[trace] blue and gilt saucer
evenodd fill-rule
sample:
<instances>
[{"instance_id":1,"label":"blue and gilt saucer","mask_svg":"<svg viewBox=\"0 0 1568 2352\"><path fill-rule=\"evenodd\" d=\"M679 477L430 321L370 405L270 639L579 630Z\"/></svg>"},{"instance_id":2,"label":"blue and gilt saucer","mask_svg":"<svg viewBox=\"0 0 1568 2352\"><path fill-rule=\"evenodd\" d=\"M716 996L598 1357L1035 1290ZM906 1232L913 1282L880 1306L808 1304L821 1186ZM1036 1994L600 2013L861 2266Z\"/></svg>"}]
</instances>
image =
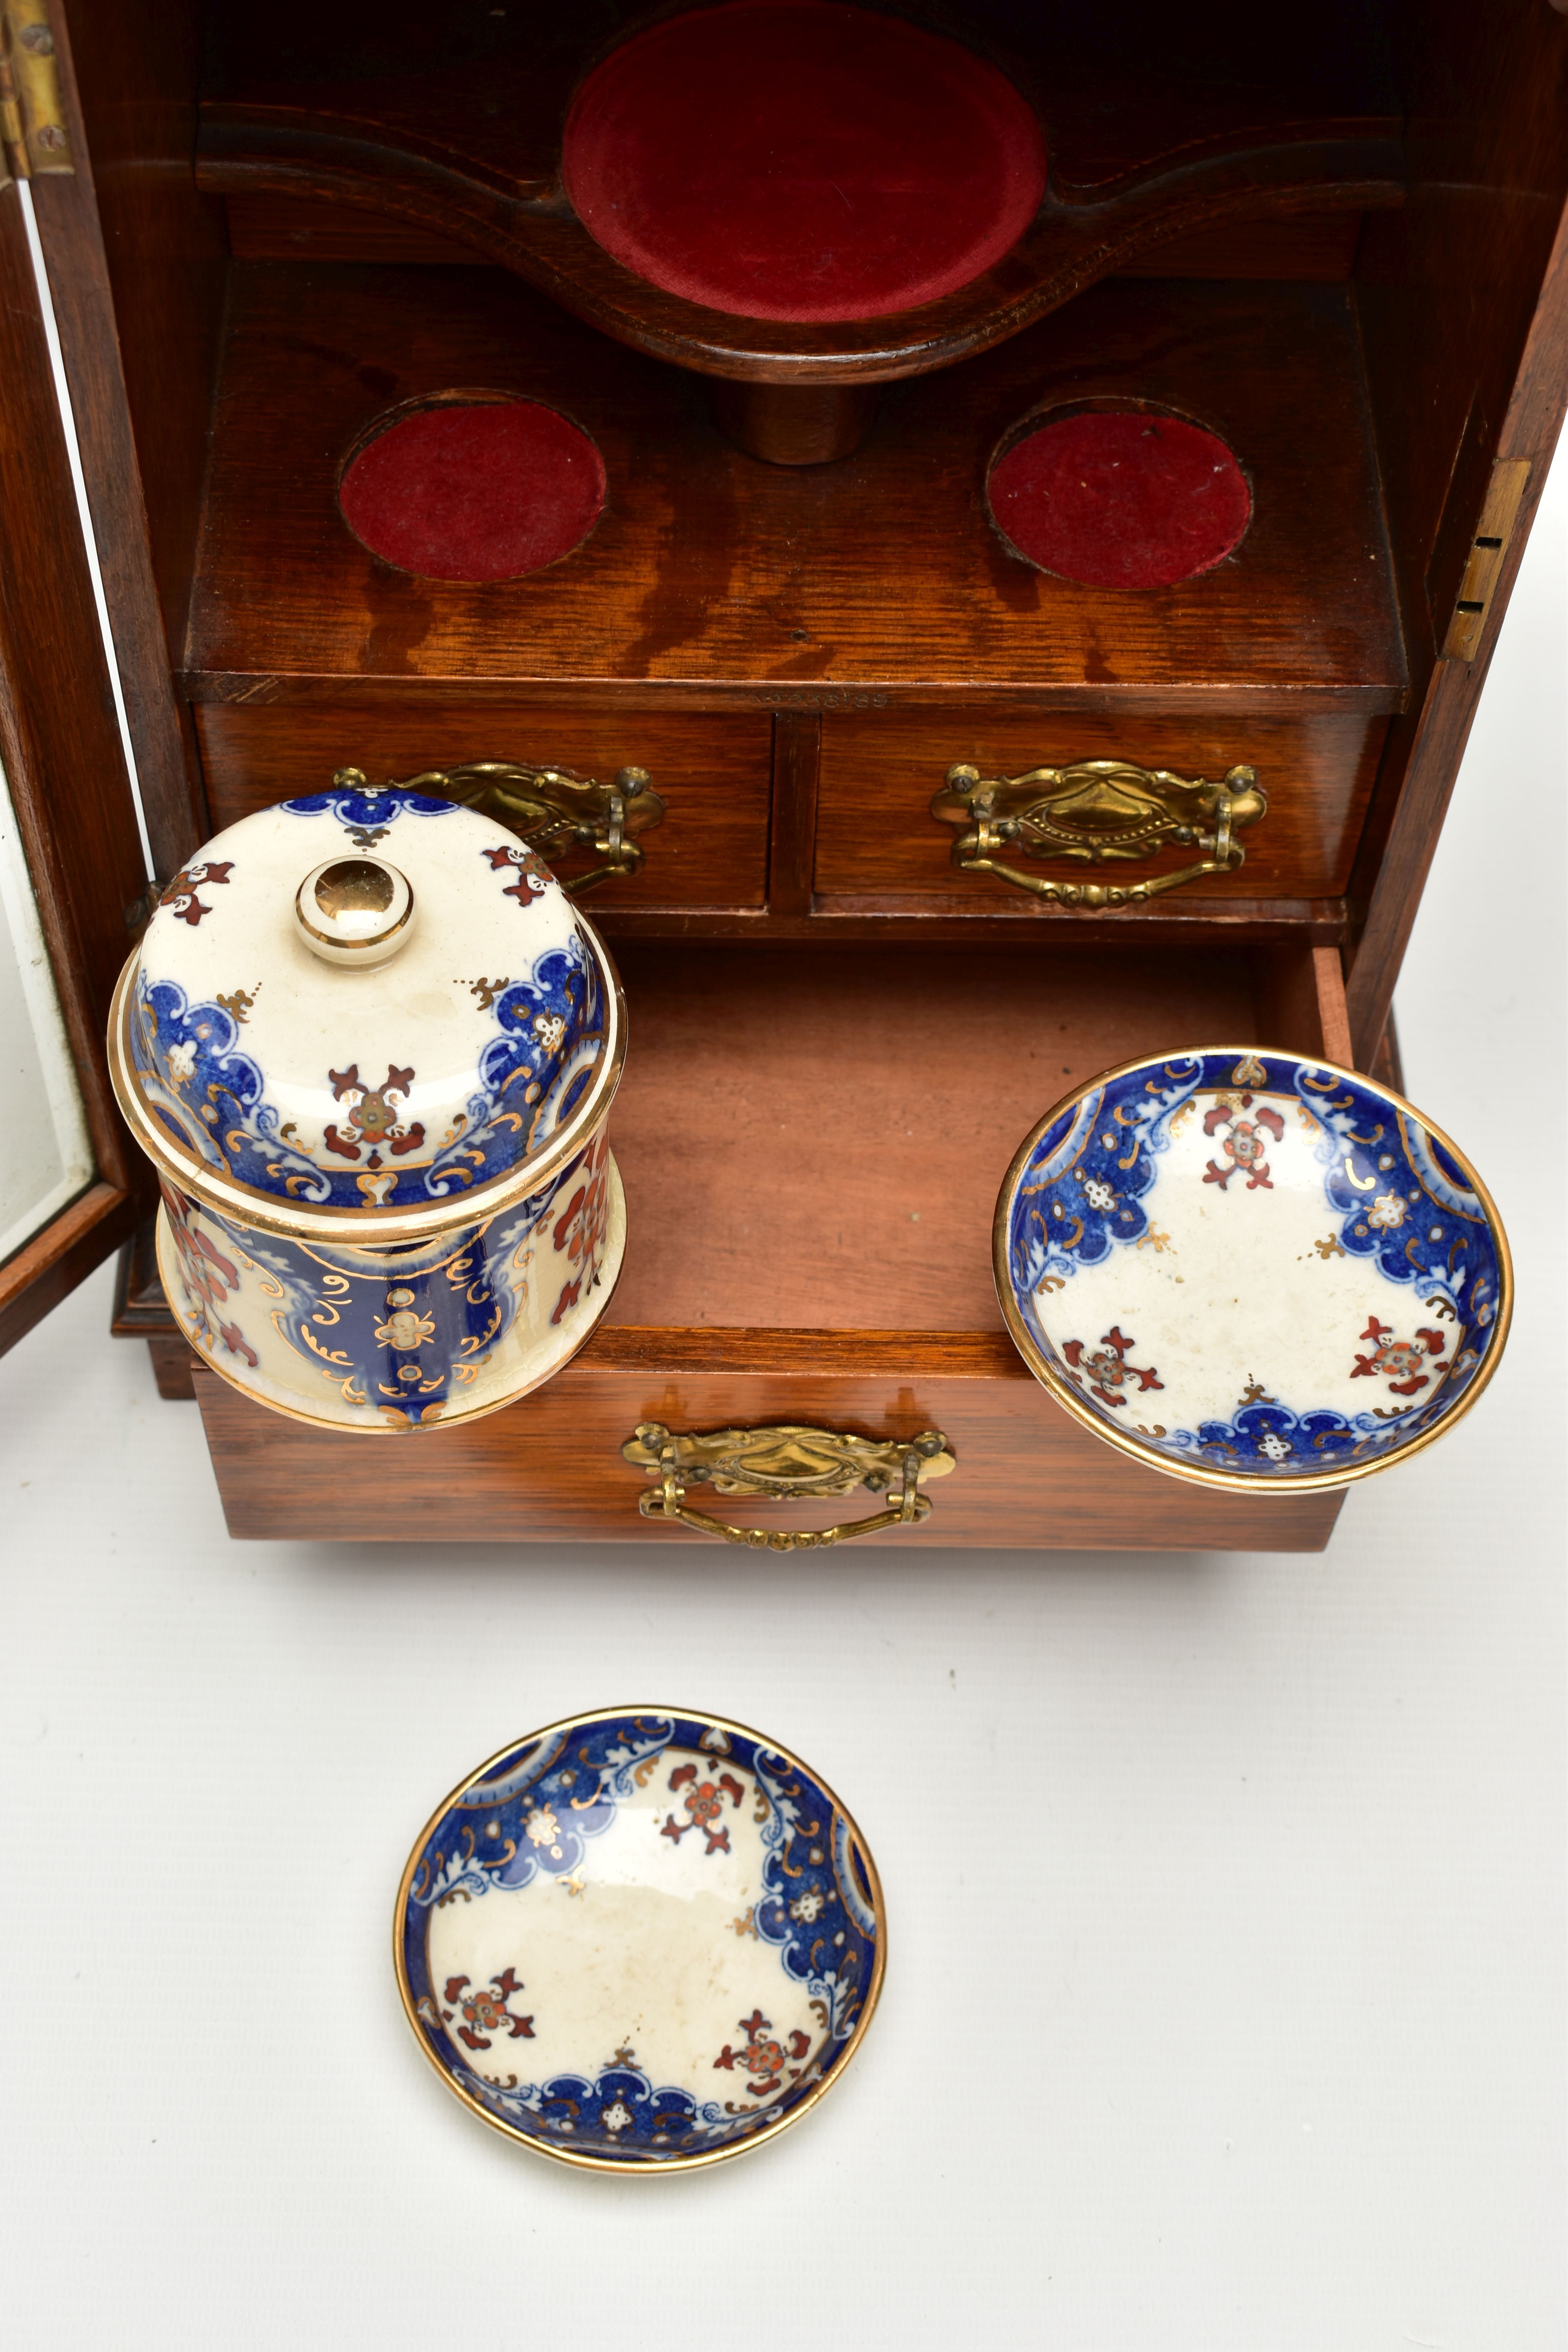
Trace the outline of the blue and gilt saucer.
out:
<instances>
[{"instance_id":1,"label":"blue and gilt saucer","mask_svg":"<svg viewBox=\"0 0 1568 2352\"><path fill-rule=\"evenodd\" d=\"M760 2144L806 2112L842 2073L876 2009L885 1962L884 1910L875 1864L855 1824L829 1788L788 1753L733 1722L661 1710L628 1709L573 1718L531 1735L483 1764L446 1800L422 1832L403 1875L395 1924L395 1964L406 2014L426 2056L455 2095L493 2127L556 2159L604 2171L669 2170L712 2163Z\"/></svg>"},{"instance_id":2,"label":"blue and gilt saucer","mask_svg":"<svg viewBox=\"0 0 1568 2352\"><path fill-rule=\"evenodd\" d=\"M1182 1477L1248 1491L1338 1487L1413 1453L1442 1433L1474 1402L1500 1360L1512 1306L1508 1244L1491 1200L1463 1153L1395 1093L1342 1068L1259 1048L1229 1047L1138 1062L1110 1072L1047 1113L1020 1148L1001 1190L994 1233L994 1270L1004 1318L1026 1363L1058 1402L1098 1434L1142 1462Z\"/></svg>"}]
</instances>

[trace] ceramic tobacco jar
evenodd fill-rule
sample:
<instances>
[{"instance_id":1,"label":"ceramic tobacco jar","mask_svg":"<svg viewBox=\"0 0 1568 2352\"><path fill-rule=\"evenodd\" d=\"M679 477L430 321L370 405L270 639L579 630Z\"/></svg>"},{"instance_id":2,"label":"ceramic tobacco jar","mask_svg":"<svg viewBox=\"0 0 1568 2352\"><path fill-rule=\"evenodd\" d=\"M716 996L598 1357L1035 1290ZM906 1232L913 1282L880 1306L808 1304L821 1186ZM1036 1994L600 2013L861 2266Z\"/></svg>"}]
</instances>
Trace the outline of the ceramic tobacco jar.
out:
<instances>
[{"instance_id":1,"label":"ceramic tobacco jar","mask_svg":"<svg viewBox=\"0 0 1568 2352\"><path fill-rule=\"evenodd\" d=\"M255 813L217 835L168 887L118 986L110 1024L110 1061L122 1112L163 1179L158 1260L167 1295L194 1349L258 1403L333 1429L405 1433L491 1412L546 1381L582 1345L608 1302L625 1244L625 1206L605 1127L625 1056L625 1003L605 949L532 851L495 822L447 801L339 778L332 788Z\"/></svg>"}]
</instances>

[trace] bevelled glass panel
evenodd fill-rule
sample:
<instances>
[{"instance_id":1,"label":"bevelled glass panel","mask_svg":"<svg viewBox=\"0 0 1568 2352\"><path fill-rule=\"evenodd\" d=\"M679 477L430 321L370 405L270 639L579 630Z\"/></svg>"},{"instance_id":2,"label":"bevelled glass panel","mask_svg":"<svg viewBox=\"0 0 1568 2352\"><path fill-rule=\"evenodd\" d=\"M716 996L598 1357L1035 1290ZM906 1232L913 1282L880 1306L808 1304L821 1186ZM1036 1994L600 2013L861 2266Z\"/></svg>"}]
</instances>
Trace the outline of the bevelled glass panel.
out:
<instances>
[{"instance_id":1,"label":"bevelled glass panel","mask_svg":"<svg viewBox=\"0 0 1568 2352\"><path fill-rule=\"evenodd\" d=\"M5 778L0 772L0 1261L17 1251L91 1181L95 1170L81 1100L31 880Z\"/></svg>"}]
</instances>

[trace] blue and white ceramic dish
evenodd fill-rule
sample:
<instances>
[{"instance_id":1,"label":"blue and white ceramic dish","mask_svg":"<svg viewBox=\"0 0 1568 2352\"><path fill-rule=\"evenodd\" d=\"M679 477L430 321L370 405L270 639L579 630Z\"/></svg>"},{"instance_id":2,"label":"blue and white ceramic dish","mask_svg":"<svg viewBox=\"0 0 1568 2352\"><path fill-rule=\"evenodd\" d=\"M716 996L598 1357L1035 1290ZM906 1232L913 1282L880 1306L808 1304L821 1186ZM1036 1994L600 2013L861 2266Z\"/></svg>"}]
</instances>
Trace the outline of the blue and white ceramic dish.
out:
<instances>
[{"instance_id":1,"label":"blue and white ceramic dish","mask_svg":"<svg viewBox=\"0 0 1568 2352\"><path fill-rule=\"evenodd\" d=\"M1110 1072L1048 1113L1020 1148L1001 1190L993 1240L998 1295L1012 1336L1036 1376L1083 1424L1137 1459L1182 1477L1250 1491L1337 1487L1413 1453L1442 1433L1475 1401L1501 1358L1512 1305L1508 1244L1489 1197L1463 1154L1396 1094L1342 1068L1259 1048L1230 1047L1135 1063Z\"/></svg>"},{"instance_id":2,"label":"blue and white ceramic dish","mask_svg":"<svg viewBox=\"0 0 1568 2352\"><path fill-rule=\"evenodd\" d=\"M468 809L411 791L371 788L349 771L331 789L253 814L215 838L168 887L121 978L110 1023L110 1064L127 1123L163 1178L158 1254L166 1292L193 1348L257 1401L307 1421L374 1433L418 1430L496 1409L547 1379L586 1339L607 1300L624 1243L624 1207L604 1128L625 1055L625 1006L604 947L533 853L502 826Z\"/></svg>"},{"instance_id":3,"label":"blue and white ceramic dish","mask_svg":"<svg viewBox=\"0 0 1568 2352\"><path fill-rule=\"evenodd\" d=\"M458 1785L423 1830L402 1877L393 1933L397 1979L410 2025L441 2079L483 2121L539 2152L577 2166L619 2173L707 2165L759 2145L811 2108L845 2069L876 2008L885 1964L884 1907L875 1866L855 1823L825 1783L785 1751L729 1720L665 1710L626 1708L556 1723L500 1752Z\"/></svg>"}]
</instances>

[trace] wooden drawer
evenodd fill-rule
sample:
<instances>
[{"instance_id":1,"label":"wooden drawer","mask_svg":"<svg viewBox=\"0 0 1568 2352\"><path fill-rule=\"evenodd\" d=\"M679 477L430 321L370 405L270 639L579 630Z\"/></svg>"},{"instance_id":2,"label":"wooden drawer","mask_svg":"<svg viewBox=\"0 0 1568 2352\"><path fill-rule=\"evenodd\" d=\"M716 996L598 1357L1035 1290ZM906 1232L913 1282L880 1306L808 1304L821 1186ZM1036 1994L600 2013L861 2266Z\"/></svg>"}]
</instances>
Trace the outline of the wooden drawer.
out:
<instances>
[{"instance_id":1,"label":"wooden drawer","mask_svg":"<svg viewBox=\"0 0 1568 2352\"><path fill-rule=\"evenodd\" d=\"M1142 1054L1205 1042L1269 1043L1343 1058L1342 994L1336 950L824 948L808 956L763 944L624 942L633 1045L609 1129L626 1188L629 1234L625 1270L605 1320L580 1357L546 1389L483 1421L375 1449L374 1523L355 1503L369 1468L363 1441L317 1433L269 1414L204 1373L201 1391L219 1485L237 1536L513 1540L575 1536L647 1541L672 1532L637 1516L645 1480L619 1451L644 1419L681 1430L795 1421L887 1439L942 1428L958 1454L926 1528L869 1539L984 1545L1313 1549L1328 1539L1340 1498L1212 1496L1129 1462L1078 1428L1029 1377L1005 1334L992 1280L991 1223L997 1191L1018 1140L1050 1102L1104 1067ZM824 1527L877 1507L855 1495L838 1504L736 1505L746 1523Z\"/></svg>"},{"instance_id":2,"label":"wooden drawer","mask_svg":"<svg viewBox=\"0 0 1568 2352\"><path fill-rule=\"evenodd\" d=\"M919 1530L882 1530L865 1542L1027 1549L1318 1550L1329 1540L1342 1496L1215 1496L1126 1460L1070 1421L1034 1381L1005 1337L865 1333L847 1345L838 1334L606 1330L546 1389L500 1413L424 1442L375 1451L375 1511L365 1510L366 1441L312 1431L265 1412L203 1367L196 1370L197 1393L232 1537L331 1541L694 1541L687 1528L641 1517L637 1499L650 1482L620 1454L640 1423L653 1419L678 1432L803 1423L880 1437L942 1429L957 1460L952 1474L931 1486L932 1515ZM871 1516L881 1505L864 1492L818 1505L718 1496L700 1489L690 1497L704 1511L742 1528L822 1528Z\"/></svg>"},{"instance_id":3,"label":"wooden drawer","mask_svg":"<svg viewBox=\"0 0 1568 2352\"><path fill-rule=\"evenodd\" d=\"M667 807L661 823L639 837L645 862L637 874L605 880L590 894L589 910L761 908L766 895L772 750L771 714L742 709L707 714L570 709L513 702L437 707L414 699L369 707L263 706L200 703L193 706L215 830L278 800L325 788L338 767L356 765L374 783L470 761L499 759L567 769L608 783L622 766L645 767ZM595 862L584 850L557 861L565 879Z\"/></svg>"},{"instance_id":4,"label":"wooden drawer","mask_svg":"<svg viewBox=\"0 0 1568 2352\"><path fill-rule=\"evenodd\" d=\"M950 861L955 829L930 814L930 802L952 764L967 761L989 776L1110 758L1216 782L1236 765L1254 766L1269 802L1267 814L1243 835L1246 865L1233 875L1183 886L1182 899L1207 898L1218 912L1225 899L1313 900L1343 894L1388 722L1378 714L1337 712L1289 718L1165 717L1086 712L953 712L902 709L827 713L823 722L815 872L815 889L821 898L902 891L1019 899L1024 894L995 876L962 873ZM1094 872L1067 863L1029 868L1058 879L1087 878L1124 883L1192 862L1192 850L1169 849L1146 863L1109 865Z\"/></svg>"}]
</instances>

